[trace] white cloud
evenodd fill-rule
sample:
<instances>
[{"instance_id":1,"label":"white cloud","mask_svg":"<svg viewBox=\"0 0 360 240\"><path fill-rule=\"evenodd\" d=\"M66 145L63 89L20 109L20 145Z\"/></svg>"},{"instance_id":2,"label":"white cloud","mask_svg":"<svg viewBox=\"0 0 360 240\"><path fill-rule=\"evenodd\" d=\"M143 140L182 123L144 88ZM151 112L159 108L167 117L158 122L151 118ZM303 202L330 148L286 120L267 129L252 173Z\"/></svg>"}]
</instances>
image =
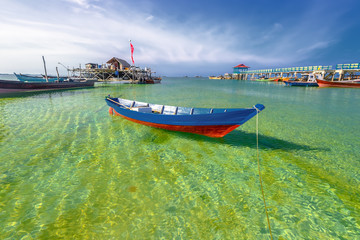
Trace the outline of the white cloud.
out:
<instances>
[{"instance_id":1,"label":"white cloud","mask_svg":"<svg viewBox=\"0 0 360 240\"><path fill-rule=\"evenodd\" d=\"M68 2L73 3L85 8L90 8L91 4L90 5L90 1L86 0L65 0Z\"/></svg>"},{"instance_id":2,"label":"white cloud","mask_svg":"<svg viewBox=\"0 0 360 240\"><path fill-rule=\"evenodd\" d=\"M36 9L25 6L22 13L14 12L7 15L0 24L0 29L7 34L0 41L0 49L5 55L21 56L16 62L20 61L22 66L29 65L35 65L26 60L44 54L50 59L57 57L62 58L70 65L78 66L78 62L101 60L105 61L113 56L117 56L129 60L129 46L128 39L131 38L135 47L134 57L137 64L146 65L164 62L176 63L197 62L210 62L227 61L233 53L228 50L225 37L216 37L211 30L198 28L191 31L187 28L164 24L165 21L155 21L153 16L125 9L122 15L110 10L105 13L100 12L95 8L89 9L90 1L76 0L68 0L87 9L80 17L74 12L58 11L51 11L39 14ZM37 71L42 66L33 66ZM10 71L21 71L15 68ZM24 14L28 11L32 14Z\"/></svg>"},{"instance_id":3,"label":"white cloud","mask_svg":"<svg viewBox=\"0 0 360 240\"><path fill-rule=\"evenodd\" d=\"M149 16L144 20L149 21L150 21L154 19L154 17L155 16L151 15Z\"/></svg>"},{"instance_id":4,"label":"white cloud","mask_svg":"<svg viewBox=\"0 0 360 240\"><path fill-rule=\"evenodd\" d=\"M317 42L312 45L308 46L304 48L298 49L297 52L302 54L306 53L305 54L312 52L310 51L315 51L315 50L327 48L330 44L330 42L323 41L321 42Z\"/></svg>"}]
</instances>

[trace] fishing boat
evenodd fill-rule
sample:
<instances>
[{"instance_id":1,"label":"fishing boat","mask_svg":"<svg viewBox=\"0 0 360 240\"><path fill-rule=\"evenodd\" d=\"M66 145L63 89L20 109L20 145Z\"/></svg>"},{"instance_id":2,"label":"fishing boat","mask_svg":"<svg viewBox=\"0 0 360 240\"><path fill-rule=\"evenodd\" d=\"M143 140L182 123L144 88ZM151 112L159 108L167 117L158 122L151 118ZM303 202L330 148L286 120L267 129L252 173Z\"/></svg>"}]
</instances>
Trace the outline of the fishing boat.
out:
<instances>
[{"instance_id":1,"label":"fishing boat","mask_svg":"<svg viewBox=\"0 0 360 240\"><path fill-rule=\"evenodd\" d=\"M161 83L161 80L163 80L159 77L153 77L155 78L151 78L147 79L141 83L148 84L156 84Z\"/></svg>"},{"instance_id":2,"label":"fishing boat","mask_svg":"<svg viewBox=\"0 0 360 240\"><path fill-rule=\"evenodd\" d=\"M284 81L285 85L288 86L298 86L313 87L318 87L318 84L316 82L302 81Z\"/></svg>"},{"instance_id":3,"label":"fishing boat","mask_svg":"<svg viewBox=\"0 0 360 240\"><path fill-rule=\"evenodd\" d=\"M286 81L293 81L297 80L297 79L293 77L289 78L291 77L284 77L286 78L281 78L281 81L285 82Z\"/></svg>"},{"instance_id":4,"label":"fishing boat","mask_svg":"<svg viewBox=\"0 0 360 240\"><path fill-rule=\"evenodd\" d=\"M224 79L225 78L221 75L219 76L209 76L209 79L218 79L216 80L220 79Z\"/></svg>"},{"instance_id":5,"label":"fishing boat","mask_svg":"<svg viewBox=\"0 0 360 240\"><path fill-rule=\"evenodd\" d=\"M318 85L316 81L316 76L313 74L305 74L301 77L303 78L292 80L291 82L290 80L284 81L285 85L288 86L295 86L312 87L318 87Z\"/></svg>"},{"instance_id":6,"label":"fishing boat","mask_svg":"<svg viewBox=\"0 0 360 240\"><path fill-rule=\"evenodd\" d=\"M321 87L332 87L349 88L360 88L360 82L358 81L327 81L316 79L318 80L316 80L320 88Z\"/></svg>"},{"instance_id":7,"label":"fishing boat","mask_svg":"<svg viewBox=\"0 0 360 240\"><path fill-rule=\"evenodd\" d=\"M23 74L19 73L19 74L14 73L14 74L19 81L26 82L46 82L46 76L42 75L35 75ZM63 77L58 77L60 78L53 76L47 76L48 80L48 82L61 81L63 81L67 79Z\"/></svg>"},{"instance_id":8,"label":"fishing boat","mask_svg":"<svg viewBox=\"0 0 360 240\"><path fill-rule=\"evenodd\" d=\"M257 79L254 81L267 82L275 81L276 78L258 78L260 79Z\"/></svg>"},{"instance_id":9,"label":"fishing boat","mask_svg":"<svg viewBox=\"0 0 360 240\"><path fill-rule=\"evenodd\" d=\"M250 108L193 108L172 106L153 104L118 98L113 98L109 96L105 99L109 109L109 114L120 116L128 120L145 125L158 128L175 131L186 132L203 135L211 137L222 137L235 129L249 120L265 108L262 104L257 104Z\"/></svg>"},{"instance_id":10,"label":"fishing boat","mask_svg":"<svg viewBox=\"0 0 360 240\"><path fill-rule=\"evenodd\" d=\"M162 78L160 77L155 77L154 76L153 81L155 84L161 83Z\"/></svg>"},{"instance_id":11,"label":"fishing boat","mask_svg":"<svg viewBox=\"0 0 360 240\"><path fill-rule=\"evenodd\" d=\"M93 87L94 85L94 81L76 82L62 81L64 82L28 82L18 81L4 80L0 80L0 93L24 92L33 91L49 90L66 89L76 88Z\"/></svg>"}]
</instances>

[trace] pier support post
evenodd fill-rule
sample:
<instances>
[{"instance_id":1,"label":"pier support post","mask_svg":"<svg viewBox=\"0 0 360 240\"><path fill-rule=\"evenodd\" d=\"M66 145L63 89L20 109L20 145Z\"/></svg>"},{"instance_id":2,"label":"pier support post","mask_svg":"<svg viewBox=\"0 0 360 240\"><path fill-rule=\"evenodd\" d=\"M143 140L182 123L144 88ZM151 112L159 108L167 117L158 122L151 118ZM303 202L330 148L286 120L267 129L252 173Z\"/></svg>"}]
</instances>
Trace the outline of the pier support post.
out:
<instances>
[{"instance_id":1,"label":"pier support post","mask_svg":"<svg viewBox=\"0 0 360 240\"><path fill-rule=\"evenodd\" d=\"M341 81L343 77L344 73L342 69L340 72L339 70L339 79L337 80Z\"/></svg>"}]
</instances>

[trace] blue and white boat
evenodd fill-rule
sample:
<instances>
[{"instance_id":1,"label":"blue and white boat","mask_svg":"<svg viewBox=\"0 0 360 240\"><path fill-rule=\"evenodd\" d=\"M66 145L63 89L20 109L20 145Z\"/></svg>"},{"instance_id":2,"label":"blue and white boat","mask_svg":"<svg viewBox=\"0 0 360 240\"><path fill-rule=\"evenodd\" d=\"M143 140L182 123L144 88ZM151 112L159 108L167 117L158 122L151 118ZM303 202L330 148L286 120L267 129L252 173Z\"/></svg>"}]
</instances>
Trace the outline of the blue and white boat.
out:
<instances>
[{"instance_id":1,"label":"blue and white boat","mask_svg":"<svg viewBox=\"0 0 360 240\"><path fill-rule=\"evenodd\" d=\"M284 81L285 85L288 86L298 86L313 87L318 87L318 86L317 82L300 81L299 81Z\"/></svg>"},{"instance_id":2,"label":"blue and white boat","mask_svg":"<svg viewBox=\"0 0 360 240\"><path fill-rule=\"evenodd\" d=\"M292 80L284 81L285 85L288 86L295 86L312 87L318 87L318 85L316 81L316 76L313 74L303 74L302 78L299 80Z\"/></svg>"},{"instance_id":3,"label":"blue and white boat","mask_svg":"<svg viewBox=\"0 0 360 240\"><path fill-rule=\"evenodd\" d=\"M109 107L109 113L112 115L117 115L134 122L153 127L176 131L193 133L213 137L222 137L235 129L249 120L265 108L262 104L257 104L250 108L195 108L171 106L153 104L118 98L111 98L109 95L105 100Z\"/></svg>"}]
</instances>

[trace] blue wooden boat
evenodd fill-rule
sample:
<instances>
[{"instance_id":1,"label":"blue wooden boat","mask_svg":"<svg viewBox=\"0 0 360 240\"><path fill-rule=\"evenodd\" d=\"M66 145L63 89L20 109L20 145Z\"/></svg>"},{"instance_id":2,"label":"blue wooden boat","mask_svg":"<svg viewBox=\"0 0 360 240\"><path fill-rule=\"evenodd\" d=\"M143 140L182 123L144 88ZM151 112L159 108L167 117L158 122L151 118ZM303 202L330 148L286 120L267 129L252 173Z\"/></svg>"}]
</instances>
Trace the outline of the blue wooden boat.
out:
<instances>
[{"instance_id":1,"label":"blue wooden boat","mask_svg":"<svg viewBox=\"0 0 360 240\"><path fill-rule=\"evenodd\" d=\"M134 122L153 127L176 131L193 133L213 137L222 137L235 129L249 120L265 108L262 104L258 104L251 108L194 108L159 105L118 98L111 98L109 95L105 100L109 107L109 113L112 115L117 115Z\"/></svg>"},{"instance_id":2,"label":"blue wooden boat","mask_svg":"<svg viewBox=\"0 0 360 240\"><path fill-rule=\"evenodd\" d=\"M284 81L285 85L288 86L298 86L313 87L318 87L318 86L317 82L303 81Z\"/></svg>"},{"instance_id":3,"label":"blue wooden boat","mask_svg":"<svg viewBox=\"0 0 360 240\"><path fill-rule=\"evenodd\" d=\"M43 75L38 75L20 74L22 73L18 74L14 73L18 80L24 82L46 82L46 77ZM49 82L53 82L59 80L61 82L66 80L66 78L62 77L58 78L54 76L48 76L48 80Z\"/></svg>"},{"instance_id":4,"label":"blue wooden boat","mask_svg":"<svg viewBox=\"0 0 360 240\"><path fill-rule=\"evenodd\" d=\"M287 85L285 86L294 86L311 87L318 87L318 85L316 81L316 75L314 74L302 74L302 77L298 80L293 79L293 80L286 80L283 82Z\"/></svg>"}]
</instances>

